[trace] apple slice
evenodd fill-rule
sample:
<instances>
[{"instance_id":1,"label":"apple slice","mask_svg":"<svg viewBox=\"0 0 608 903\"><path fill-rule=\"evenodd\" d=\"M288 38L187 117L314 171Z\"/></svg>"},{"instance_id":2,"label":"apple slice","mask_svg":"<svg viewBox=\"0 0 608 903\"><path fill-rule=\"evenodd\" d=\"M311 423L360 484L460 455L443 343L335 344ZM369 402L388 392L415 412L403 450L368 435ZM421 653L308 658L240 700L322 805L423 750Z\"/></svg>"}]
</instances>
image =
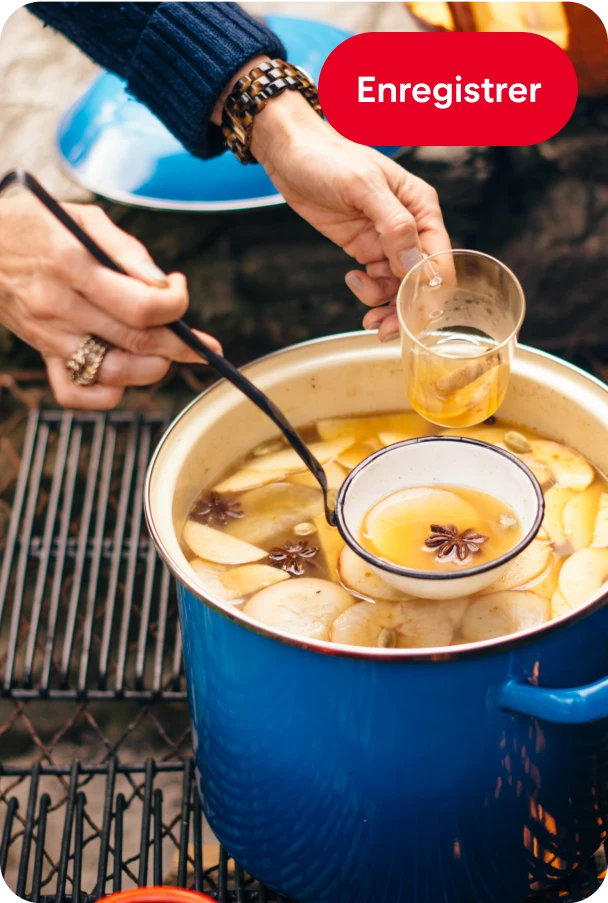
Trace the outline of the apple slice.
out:
<instances>
[{"instance_id":1,"label":"apple slice","mask_svg":"<svg viewBox=\"0 0 608 903\"><path fill-rule=\"evenodd\" d=\"M263 589L250 598L243 609L246 614L266 625L300 636L323 640L329 640L331 626L338 616L348 609L354 602L353 598L338 584L323 579L302 577L292 579Z\"/></svg>"},{"instance_id":2,"label":"apple slice","mask_svg":"<svg viewBox=\"0 0 608 903\"><path fill-rule=\"evenodd\" d=\"M504 434L510 430L501 426L481 425L475 427L461 428L457 428L442 431L441 435L446 436L453 436L472 439L485 442L485 443L503 448L506 448L504 441Z\"/></svg>"},{"instance_id":3,"label":"apple slice","mask_svg":"<svg viewBox=\"0 0 608 903\"><path fill-rule=\"evenodd\" d=\"M466 612L462 624L462 634L465 642L477 642L497 638L533 628L551 620L551 604L549 600L530 592L506 591L481 596L473 601Z\"/></svg>"},{"instance_id":4,"label":"apple slice","mask_svg":"<svg viewBox=\"0 0 608 903\"><path fill-rule=\"evenodd\" d=\"M375 438L381 431L392 431L405 434L409 439L430 434L434 427L416 413L412 411L399 414L377 415L369 417L341 418L320 420L316 424L319 434L323 440L332 440L349 437L353 442L363 442Z\"/></svg>"},{"instance_id":5,"label":"apple slice","mask_svg":"<svg viewBox=\"0 0 608 903\"><path fill-rule=\"evenodd\" d=\"M224 565L215 564L198 558L194 558L189 563L195 575L201 590L206 598L223 602L231 602L234 597L228 589L223 584L220 580L220 576L224 574L226 570Z\"/></svg>"},{"instance_id":6,"label":"apple slice","mask_svg":"<svg viewBox=\"0 0 608 903\"><path fill-rule=\"evenodd\" d=\"M559 587L566 600L573 608L577 608L587 603L604 585L608 580L608 549L601 549L587 548L575 552L564 564L560 572L559 581Z\"/></svg>"},{"instance_id":7,"label":"apple slice","mask_svg":"<svg viewBox=\"0 0 608 903\"><path fill-rule=\"evenodd\" d=\"M351 548L345 545L342 549L338 562L338 573L340 581L345 588L354 595L367 601L384 600L395 602L409 598L406 594L386 583L373 571L368 563L357 555Z\"/></svg>"},{"instance_id":8,"label":"apple slice","mask_svg":"<svg viewBox=\"0 0 608 903\"><path fill-rule=\"evenodd\" d=\"M581 491L587 488L592 482L595 476L594 470L581 454L560 443L548 440L537 440L531 440L532 452L532 458L549 469L554 477L556 484L559 488L576 490Z\"/></svg>"},{"instance_id":9,"label":"apple slice","mask_svg":"<svg viewBox=\"0 0 608 903\"><path fill-rule=\"evenodd\" d=\"M359 463L382 447L379 440L374 439L361 443L356 443L346 450L339 454L337 459L340 465L349 471L355 468Z\"/></svg>"},{"instance_id":10,"label":"apple slice","mask_svg":"<svg viewBox=\"0 0 608 903\"><path fill-rule=\"evenodd\" d=\"M206 525L193 520L188 520L184 528L183 537L184 541L196 556L205 560L221 564L237 565L257 561L267 556L267 552L262 549L219 530L214 529Z\"/></svg>"},{"instance_id":11,"label":"apple slice","mask_svg":"<svg viewBox=\"0 0 608 903\"><path fill-rule=\"evenodd\" d=\"M534 540L527 548L514 559L507 571L484 591L484 595L514 589L528 583L540 575L546 570L551 553L551 549L549 543L538 540Z\"/></svg>"},{"instance_id":12,"label":"apple slice","mask_svg":"<svg viewBox=\"0 0 608 903\"><path fill-rule=\"evenodd\" d=\"M594 536L594 528L602 491L602 485L597 481L581 492L577 492L565 505L562 516L563 532L570 542L574 551L585 548L591 544Z\"/></svg>"},{"instance_id":13,"label":"apple slice","mask_svg":"<svg viewBox=\"0 0 608 903\"><path fill-rule=\"evenodd\" d=\"M594 528L592 546L594 548L608 548L608 493L604 492L600 497L598 510Z\"/></svg>"},{"instance_id":14,"label":"apple slice","mask_svg":"<svg viewBox=\"0 0 608 903\"><path fill-rule=\"evenodd\" d=\"M283 533L288 532L297 524L311 519L323 509L322 495L320 489L306 486L295 485L290 482L281 481L254 489L239 496L244 516L238 519L230 520L221 532L258 546L264 546L272 542Z\"/></svg>"},{"instance_id":15,"label":"apple slice","mask_svg":"<svg viewBox=\"0 0 608 903\"><path fill-rule=\"evenodd\" d=\"M324 467L329 489L339 490L347 475L347 470L334 460ZM318 489L319 485L315 477L308 471L302 473L290 474L287 478L290 483L311 487Z\"/></svg>"},{"instance_id":16,"label":"apple slice","mask_svg":"<svg viewBox=\"0 0 608 903\"><path fill-rule=\"evenodd\" d=\"M331 629L331 638L334 643L359 646L389 648L421 648L449 646L452 642L455 628L468 604L469 600L465 598L454 600L407 600L399 602L380 601L376 602L358 602L337 618Z\"/></svg>"},{"instance_id":17,"label":"apple slice","mask_svg":"<svg viewBox=\"0 0 608 903\"><path fill-rule=\"evenodd\" d=\"M564 615L569 614L575 609L568 603L560 589L558 587L553 594L551 601L552 619L558 618Z\"/></svg>"},{"instance_id":18,"label":"apple slice","mask_svg":"<svg viewBox=\"0 0 608 903\"><path fill-rule=\"evenodd\" d=\"M574 490L552 486L545 494L545 513L542 525L548 533L557 554L561 556L572 554L574 548L569 536L565 536L563 524L563 512L566 505L576 494Z\"/></svg>"},{"instance_id":19,"label":"apple slice","mask_svg":"<svg viewBox=\"0 0 608 903\"><path fill-rule=\"evenodd\" d=\"M320 513L314 519L314 523L317 529L317 533L315 537L321 548L327 567L332 578L337 579L337 568L339 556L344 546L344 542L337 528L331 527L328 523L324 513Z\"/></svg>"},{"instance_id":20,"label":"apple slice","mask_svg":"<svg viewBox=\"0 0 608 903\"><path fill-rule=\"evenodd\" d=\"M246 564L226 571L219 575L218 580L233 600L242 599L264 588L284 581L290 578L289 574L282 570L269 565L253 563L255 564Z\"/></svg>"},{"instance_id":21,"label":"apple slice","mask_svg":"<svg viewBox=\"0 0 608 903\"><path fill-rule=\"evenodd\" d=\"M293 472L298 472L306 470L306 466L298 454L292 449L288 449L252 460L248 464L248 468L262 472L275 471L281 471L285 474ZM334 459L354 443L350 436L331 441L311 443L309 447L311 452L323 466Z\"/></svg>"},{"instance_id":22,"label":"apple slice","mask_svg":"<svg viewBox=\"0 0 608 903\"><path fill-rule=\"evenodd\" d=\"M238 493L250 490L285 478L285 473L283 470L265 471L254 470L249 467L246 467L223 480L214 487L215 491L222 493L227 492L231 492Z\"/></svg>"}]
</instances>

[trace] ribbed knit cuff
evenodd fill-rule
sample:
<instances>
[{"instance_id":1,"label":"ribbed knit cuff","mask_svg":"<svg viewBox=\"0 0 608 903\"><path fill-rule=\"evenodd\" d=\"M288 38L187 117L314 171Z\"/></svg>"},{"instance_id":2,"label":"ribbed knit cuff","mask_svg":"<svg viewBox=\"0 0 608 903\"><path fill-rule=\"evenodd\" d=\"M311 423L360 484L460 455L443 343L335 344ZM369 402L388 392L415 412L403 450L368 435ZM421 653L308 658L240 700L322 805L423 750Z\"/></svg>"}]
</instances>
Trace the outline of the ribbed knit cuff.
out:
<instances>
[{"instance_id":1,"label":"ribbed knit cuff","mask_svg":"<svg viewBox=\"0 0 608 903\"><path fill-rule=\"evenodd\" d=\"M277 37L264 25L250 16L233 2L165 2L158 5L139 38L128 75L128 89L152 110L192 153L204 158L222 152L224 146L220 129L209 122L218 98L232 76L253 57L262 54L285 57L285 49Z\"/></svg>"}]
</instances>

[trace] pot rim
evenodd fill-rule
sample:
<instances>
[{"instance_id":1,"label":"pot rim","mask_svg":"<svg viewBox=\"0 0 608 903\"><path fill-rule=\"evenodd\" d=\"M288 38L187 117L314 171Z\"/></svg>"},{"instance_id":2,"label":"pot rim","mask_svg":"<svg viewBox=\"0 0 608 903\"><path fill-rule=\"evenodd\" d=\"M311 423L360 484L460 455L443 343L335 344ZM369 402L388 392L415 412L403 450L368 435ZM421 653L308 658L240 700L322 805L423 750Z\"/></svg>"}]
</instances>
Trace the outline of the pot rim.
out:
<instances>
[{"instance_id":1,"label":"pot rim","mask_svg":"<svg viewBox=\"0 0 608 903\"><path fill-rule=\"evenodd\" d=\"M540 528L545 513L545 503L543 493L536 477L524 463L509 451L472 438L453 436L428 436L407 440L382 448L358 464L345 479L338 494L335 509L336 526L345 542L357 555L376 567L400 576L421 580L451 581L471 577L493 570L506 564L528 547L535 538ZM536 499L536 513L532 524L520 540L510 549L498 557L475 566L470 566L457 571L438 572L418 570L399 565L373 554L360 544L347 525L344 510L347 495L352 482L367 465L396 448L429 442L455 443L486 447L506 458L524 472L532 486Z\"/></svg>"},{"instance_id":2,"label":"pot rim","mask_svg":"<svg viewBox=\"0 0 608 903\"><path fill-rule=\"evenodd\" d=\"M225 383L223 378L213 383L188 404L173 420L159 441L148 466L144 488L144 512L147 526L158 553L174 578L196 598L215 612L258 635L294 647L335 657L376 661L424 663L479 657L488 654L505 652L524 646L553 632L574 624L592 614L608 603L608 593L600 591L597 599L568 614L526 631L485 641L442 647L391 649L336 644L328 641L299 637L283 631L269 628L237 609L204 597L194 579L177 565L166 551L154 524L151 511L151 482L157 459L167 438L181 420L200 400ZM368 335L365 329L320 337L279 349L252 361L241 369L245 371L258 363L270 360L293 349L317 345L356 335ZM602 381L578 367L544 351L519 343L522 350L556 363L589 381L606 393L608 388Z\"/></svg>"}]
</instances>

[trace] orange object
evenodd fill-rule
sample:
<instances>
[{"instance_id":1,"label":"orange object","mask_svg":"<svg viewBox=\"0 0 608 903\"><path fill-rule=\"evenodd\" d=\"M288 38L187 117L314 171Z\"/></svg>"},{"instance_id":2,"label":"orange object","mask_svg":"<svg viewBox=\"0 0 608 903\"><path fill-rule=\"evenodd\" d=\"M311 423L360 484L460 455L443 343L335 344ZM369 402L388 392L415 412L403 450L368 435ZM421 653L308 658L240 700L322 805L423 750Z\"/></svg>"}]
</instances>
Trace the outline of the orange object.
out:
<instances>
[{"instance_id":1,"label":"orange object","mask_svg":"<svg viewBox=\"0 0 608 903\"><path fill-rule=\"evenodd\" d=\"M579 94L586 96L596 96L608 93L608 37L606 29L597 14L579 2L483 2L410 2L405 4L419 21L434 30L491 32L527 31L547 37L567 52L575 68L579 84Z\"/></svg>"},{"instance_id":2,"label":"orange object","mask_svg":"<svg viewBox=\"0 0 608 903\"><path fill-rule=\"evenodd\" d=\"M195 891L177 887L154 886L156 887L139 887L115 893L103 898L108 903L144 903L215 903L211 897L205 894Z\"/></svg>"}]
</instances>

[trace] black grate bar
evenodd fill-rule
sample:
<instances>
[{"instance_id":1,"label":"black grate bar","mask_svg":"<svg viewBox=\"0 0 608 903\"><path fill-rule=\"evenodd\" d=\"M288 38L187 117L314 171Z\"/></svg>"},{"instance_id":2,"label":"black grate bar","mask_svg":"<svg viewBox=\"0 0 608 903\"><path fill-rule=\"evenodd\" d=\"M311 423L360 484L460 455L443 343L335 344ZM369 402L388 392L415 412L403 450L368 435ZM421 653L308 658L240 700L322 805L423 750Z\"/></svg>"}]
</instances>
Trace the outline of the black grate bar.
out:
<instances>
[{"instance_id":1,"label":"black grate bar","mask_svg":"<svg viewBox=\"0 0 608 903\"><path fill-rule=\"evenodd\" d=\"M186 887L187 879L188 851L191 789L193 770L193 764L191 758L185 761L184 769L182 791L182 804L180 828L179 859L179 865L177 879L177 886Z\"/></svg>"},{"instance_id":2,"label":"black grate bar","mask_svg":"<svg viewBox=\"0 0 608 903\"><path fill-rule=\"evenodd\" d=\"M116 444L116 427L108 426L106 430L106 440L103 456L101 480L99 490L95 528L93 543L94 554L91 563L88 585L82 648L78 680L78 689L80 694L84 695L87 687L87 678L91 653L94 619L104 534Z\"/></svg>"},{"instance_id":3,"label":"black grate bar","mask_svg":"<svg viewBox=\"0 0 608 903\"><path fill-rule=\"evenodd\" d=\"M18 897L24 897L25 893L28 870L33 829L35 817L35 809L39 782L40 766L37 762L32 769L24 827L22 851L19 865L16 888L16 893Z\"/></svg>"},{"instance_id":4,"label":"black grate bar","mask_svg":"<svg viewBox=\"0 0 608 903\"><path fill-rule=\"evenodd\" d=\"M0 843L0 874L5 874L8 857L9 847L14 819L19 807L19 800L13 796L9 801L7 808L2 836Z\"/></svg>"},{"instance_id":5,"label":"black grate bar","mask_svg":"<svg viewBox=\"0 0 608 903\"><path fill-rule=\"evenodd\" d=\"M82 877L83 834L84 822L84 814L86 802L86 797L83 792L79 792L77 796L76 805L76 814L74 838L74 858L73 889L72 900L76 903L80 900Z\"/></svg>"},{"instance_id":6,"label":"black grate bar","mask_svg":"<svg viewBox=\"0 0 608 903\"><path fill-rule=\"evenodd\" d=\"M243 868L239 865L235 863L235 891L236 903L246 903L245 892L245 881Z\"/></svg>"},{"instance_id":7,"label":"black grate bar","mask_svg":"<svg viewBox=\"0 0 608 903\"><path fill-rule=\"evenodd\" d=\"M123 843L124 813L126 806L126 800L124 794L120 793L117 797L116 806L115 829L114 864L113 875L113 891L118 893L122 888L122 859Z\"/></svg>"},{"instance_id":8,"label":"black grate bar","mask_svg":"<svg viewBox=\"0 0 608 903\"><path fill-rule=\"evenodd\" d=\"M98 868L96 890L96 896L99 898L105 896L105 889L109 850L109 841L112 816L112 806L114 795L117 763L114 757L109 762L104 801L104 806Z\"/></svg>"},{"instance_id":9,"label":"black grate bar","mask_svg":"<svg viewBox=\"0 0 608 903\"><path fill-rule=\"evenodd\" d=\"M220 903L227 903L228 899L228 891L227 887L228 879L228 857L225 851L222 848L220 851L218 871L218 879L217 898Z\"/></svg>"},{"instance_id":10,"label":"black grate bar","mask_svg":"<svg viewBox=\"0 0 608 903\"><path fill-rule=\"evenodd\" d=\"M105 690L108 675L111 635L122 553L128 510L128 505L135 462L137 433L138 422L134 421L130 426L128 431L126 451L119 498L119 504L114 534L110 576L108 584L99 666L99 685Z\"/></svg>"},{"instance_id":11,"label":"black grate bar","mask_svg":"<svg viewBox=\"0 0 608 903\"><path fill-rule=\"evenodd\" d=\"M72 770L72 766L64 765L43 765L35 763L36 774L43 776L51 776L60 777L70 775ZM129 775L146 773L149 763L147 759L144 763L115 764L115 773ZM4 765L0 764L0 775L8 777L29 777L34 773L32 769L21 766ZM101 763L97 764L80 763L79 771L80 775L107 775L109 765ZM155 764L156 773L182 772L184 766L182 761L160 761Z\"/></svg>"},{"instance_id":12,"label":"black grate bar","mask_svg":"<svg viewBox=\"0 0 608 903\"><path fill-rule=\"evenodd\" d=\"M176 630L174 648L172 671L172 689L176 692L180 686L180 679L182 660L182 639L180 630Z\"/></svg>"},{"instance_id":13,"label":"black grate bar","mask_svg":"<svg viewBox=\"0 0 608 903\"><path fill-rule=\"evenodd\" d=\"M153 591L156 572L157 555L154 546L150 544L146 558L146 571L143 589L143 598L141 606L140 627L137 648L135 668L135 689L141 692L144 688L144 679L145 659ZM160 650L161 656L159 682L162 678L162 644ZM156 686L157 678L155 669L154 683Z\"/></svg>"},{"instance_id":14,"label":"black grate bar","mask_svg":"<svg viewBox=\"0 0 608 903\"><path fill-rule=\"evenodd\" d=\"M49 427L43 423L38 432L38 440L32 466L28 495L20 538L20 546L14 592L12 614L10 626L4 677L4 690L8 691L11 685L17 647L17 640L21 615L27 570L28 555L41 480L45 455L49 434Z\"/></svg>"},{"instance_id":15,"label":"black grate bar","mask_svg":"<svg viewBox=\"0 0 608 903\"><path fill-rule=\"evenodd\" d=\"M194 863L194 890L203 891L203 834L202 811L198 790L195 785L194 792L193 819L193 841Z\"/></svg>"},{"instance_id":16,"label":"black grate bar","mask_svg":"<svg viewBox=\"0 0 608 903\"><path fill-rule=\"evenodd\" d=\"M77 614L84 571L96 487L98 476L105 425L105 415L99 415L95 422L93 437L90 450L90 455L78 537L78 543L66 625L60 671L62 688L67 688Z\"/></svg>"},{"instance_id":17,"label":"black grate bar","mask_svg":"<svg viewBox=\"0 0 608 903\"><path fill-rule=\"evenodd\" d=\"M33 903L38 903L40 895L46 835L47 816L51 801L50 796L46 793L41 797L37 831L36 848L32 885L32 897Z\"/></svg>"},{"instance_id":18,"label":"black grate bar","mask_svg":"<svg viewBox=\"0 0 608 903\"><path fill-rule=\"evenodd\" d=\"M7 595L12 563L19 530L19 526L28 483L32 465L32 459L38 430L39 416L37 411L32 411L28 417L23 447L21 453L21 460L4 551L2 569L0 573L0 626L2 622L5 603Z\"/></svg>"},{"instance_id":19,"label":"black grate bar","mask_svg":"<svg viewBox=\"0 0 608 903\"><path fill-rule=\"evenodd\" d=\"M150 823L152 804L152 789L155 767L154 759L148 759L146 763L141 831L140 854L140 858L138 880L138 886L145 886L147 882L149 850L150 840Z\"/></svg>"},{"instance_id":20,"label":"black grate bar","mask_svg":"<svg viewBox=\"0 0 608 903\"><path fill-rule=\"evenodd\" d=\"M38 562L38 570L34 592L34 599L30 619L30 627L26 649L25 680L26 688L31 678L31 668L34 654L50 559L50 553L56 521L61 489L63 483L68 446L72 424L72 416L69 412L64 417L61 424L58 446L56 451L51 488L46 514L44 529Z\"/></svg>"},{"instance_id":21,"label":"black grate bar","mask_svg":"<svg viewBox=\"0 0 608 903\"><path fill-rule=\"evenodd\" d=\"M70 445L65 472L66 482L63 499L63 505L59 530L59 545L55 560L55 565L50 598L50 604L40 687L43 693L48 689L50 679L60 600L66 552L80 452L82 436L82 425L76 425L73 429L72 439ZM26 686L31 685L31 678L26 682ZM31 674L31 667L29 672L26 671L26 677Z\"/></svg>"},{"instance_id":22,"label":"black grate bar","mask_svg":"<svg viewBox=\"0 0 608 903\"><path fill-rule=\"evenodd\" d=\"M70 780L66 805L66 810L59 863L57 873L56 903L64 903L65 898L69 859L74 817L74 812L76 797L79 768L79 761L75 760L71 768Z\"/></svg>"},{"instance_id":23,"label":"black grate bar","mask_svg":"<svg viewBox=\"0 0 608 903\"><path fill-rule=\"evenodd\" d=\"M148 461L150 456L151 432L149 425L143 425L140 432L140 439L137 460L137 471L131 518L130 540L127 571L123 601L123 609L120 630L116 677L116 690L120 695L124 689L125 669L135 584L136 571L138 560L139 540L142 524L143 502L144 485Z\"/></svg>"},{"instance_id":24,"label":"black grate bar","mask_svg":"<svg viewBox=\"0 0 608 903\"><path fill-rule=\"evenodd\" d=\"M154 815L154 846L153 869L153 882L155 886L161 886L163 881L162 868L162 839L163 827L162 816L163 794L161 789L157 788L154 792L154 803L153 807Z\"/></svg>"}]
</instances>

